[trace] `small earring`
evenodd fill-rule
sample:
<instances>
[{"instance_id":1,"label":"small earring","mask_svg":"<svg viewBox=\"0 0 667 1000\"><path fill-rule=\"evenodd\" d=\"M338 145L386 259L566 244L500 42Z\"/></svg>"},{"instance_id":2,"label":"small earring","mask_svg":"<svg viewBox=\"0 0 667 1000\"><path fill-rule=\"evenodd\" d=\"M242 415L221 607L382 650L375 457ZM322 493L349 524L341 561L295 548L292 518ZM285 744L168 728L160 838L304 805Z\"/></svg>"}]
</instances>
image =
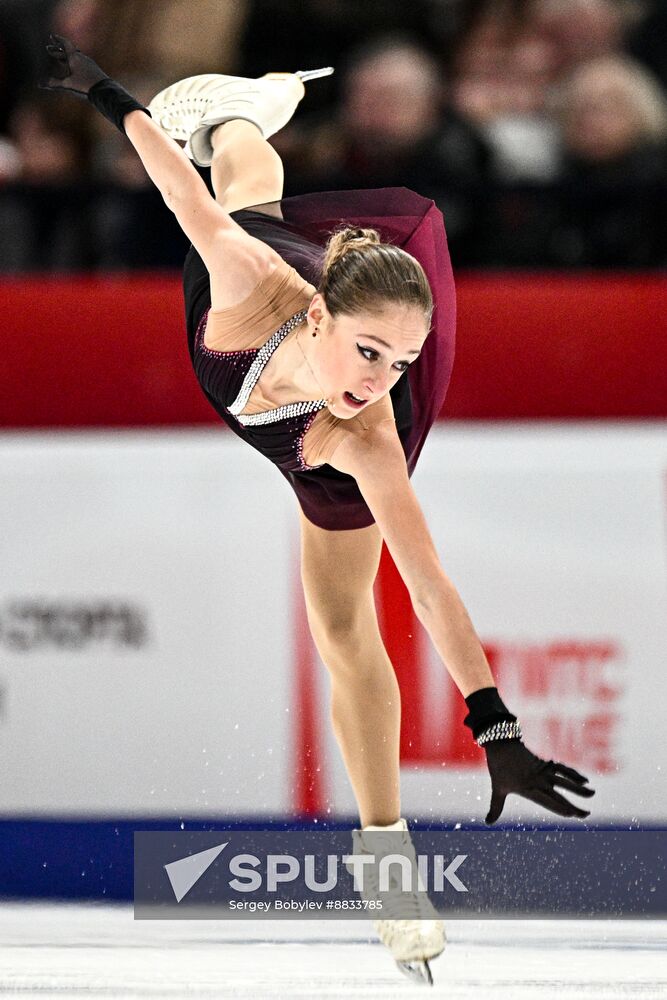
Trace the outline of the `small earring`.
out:
<instances>
[{"instance_id":1,"label":"small earring","mask_svg":"<svg viewBox=\"0 0 667 1000\"><path fill-rule=\"evenodd\" d=\"M316 325L315 330L312 335L314 337L316 336L319 330L319 327L317 326Z\"/></svg>"}]
</instances>

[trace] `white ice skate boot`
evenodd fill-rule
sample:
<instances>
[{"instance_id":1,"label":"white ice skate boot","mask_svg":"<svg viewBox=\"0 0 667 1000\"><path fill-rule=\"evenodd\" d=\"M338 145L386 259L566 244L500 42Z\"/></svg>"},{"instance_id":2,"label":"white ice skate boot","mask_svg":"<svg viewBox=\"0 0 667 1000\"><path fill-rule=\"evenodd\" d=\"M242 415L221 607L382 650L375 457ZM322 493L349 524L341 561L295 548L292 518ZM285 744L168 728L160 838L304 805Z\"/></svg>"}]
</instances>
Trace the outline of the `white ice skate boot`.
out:
<instances>
[{"instance_id":1,"label":"white ice skate boot","mask_svg":"<svg viewBox=\"0 0 667 1000\"><path fill-rule=\"evenodd\" d=\"M352 831L354 855L374 855L376 864L363 863L363 898L382 902L382 919L373 920L373 924L383 944L388 947L400 970L413 981L433 985L429 961L442 953L446 942L444 925L432 904L424 887L420 888L415 852L405 819L401 819L396 823L385 827L371 826ZM399 863L389 865L389 885L387 891L380 891L380 859L390 854L397 854L408 858L412 876L412 888L410 892L402 892L401 871ZM345 866L353 873L353 866L348 862Z\"/></svg>"},{"instance_id":2,"label":"white ice skate boot","mask_svg":"<svg viewBox=\"0 0 667 1000\"><path fill-rule=\"evenodd\" d=\"M186 141L185 153L200 166L210 166L213 153L211 134L216 125L235 119L247 120L258 127L264 138L268 138L287 124L305 93L304 82L333 73L332 67L293 73L270 73L258 79L212 74L193 76L180 80L158 93L151 101L148 108L153 119L171 138Z\"/></svg>"}]
</instances>

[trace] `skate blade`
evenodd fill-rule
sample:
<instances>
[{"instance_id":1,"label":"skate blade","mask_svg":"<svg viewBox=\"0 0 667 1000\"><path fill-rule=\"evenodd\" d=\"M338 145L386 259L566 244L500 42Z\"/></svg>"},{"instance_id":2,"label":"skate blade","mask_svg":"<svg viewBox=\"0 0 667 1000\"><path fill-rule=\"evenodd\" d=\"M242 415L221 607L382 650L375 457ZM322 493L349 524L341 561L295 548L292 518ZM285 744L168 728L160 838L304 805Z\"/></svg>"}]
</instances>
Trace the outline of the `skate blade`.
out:
<instances>
[{"instance_id":1,"label":"skate blade","mask_svg":"<svg viewBox=\"0 0 667 1000\"><path fill-rule=\"evenodd\" d=\"M410 962L406 962L396 961L397 966L404 975L413 982L425 985L433 985L433 979L428 960L417 960Z\"/></svg>"},{"instance_id":2,"label":"skate blade","mask_svg":"<svg viewBox=\"0 0 667 1000\"><path fill-rule=\"evenodd\" d=\"M326 67L324 68L306 71L297 71L294 75L298 76L303 82L331 75L335 72L333 67Z\"/></svg>"}]
</instances>

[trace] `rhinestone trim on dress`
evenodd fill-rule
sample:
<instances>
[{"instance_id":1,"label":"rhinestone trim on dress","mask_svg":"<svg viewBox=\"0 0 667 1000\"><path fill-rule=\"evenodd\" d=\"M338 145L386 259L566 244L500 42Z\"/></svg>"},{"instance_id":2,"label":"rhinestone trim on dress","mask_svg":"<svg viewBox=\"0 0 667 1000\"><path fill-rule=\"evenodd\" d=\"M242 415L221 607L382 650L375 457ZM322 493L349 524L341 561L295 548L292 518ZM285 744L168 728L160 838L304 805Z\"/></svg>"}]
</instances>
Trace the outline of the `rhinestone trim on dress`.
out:
<instances>
[{"instance_id":1,"label":"rhinestone trim on dress","mask_svg":"<svg viewBox=\"0 0 667 1000\"><path fill-rule=\"evenodd\" d=\"M277 408L257 414L235 415L238 422L245 426L258 426L273 423L288 418L302 415L321 410L326 404L325 400L312 401L287 404Z\"/></svg>"},{"instance_id":2,"label":"rhinestone trim on dress","mask_svg":"<svg viewBox=\"0 0 667 1000\"><path fill-rule=\"evenodd\" d=\"M277 422L284 419L318 411L327 405L325 399L290 403L270 410L255 414L241 414L241 413L272 354L285 337L298 325L304 321L307 315L307 310L302 310L286 321L259 350L248 371L236 399L227 409L243 426L258 426Z\"/></svg>"}]
</instances>

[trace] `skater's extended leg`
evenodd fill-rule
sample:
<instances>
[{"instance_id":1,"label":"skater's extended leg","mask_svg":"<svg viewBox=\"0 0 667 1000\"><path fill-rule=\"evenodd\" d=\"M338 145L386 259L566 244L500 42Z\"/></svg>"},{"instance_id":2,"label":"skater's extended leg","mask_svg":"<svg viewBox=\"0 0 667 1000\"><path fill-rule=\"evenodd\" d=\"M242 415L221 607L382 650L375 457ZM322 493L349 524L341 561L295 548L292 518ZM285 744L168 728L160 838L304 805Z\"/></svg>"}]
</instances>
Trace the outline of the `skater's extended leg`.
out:
<instances>
[{"instance_id":1,"label":"skater's extended leg","mask_svg":"<svg viewBox=\"0 0 667 1000\"><path fill-rule=\"evenodd\" d=\"M361 825L386 825L396 822L400 816L399 740L400 736L400 694L394 670L381 638L373 596L373 585L379 565L382 539L377 526L349 531L326 531L315 526L301 514L301 572L309 624L318 651L331 676L331 714L334 730L358 805Z\"/></svg>"},{"instance_id":2,"label":"skater's extended leg","mask_svg":"<svg viewBox=\"0 0 667 1000\"><path fill-rule=\"evenodd\" d=\"M316 646L331 675L331 712L334 729L358 805L362 827L388 827L394 823L399 827L389 848L392 853L398 849L408 857L415 856L405 821L400 818L399 759L400 716L400 694L394 671L380 635L373 595L373 585L379 565L383 537L376 525L363 529L329 532L312 525L301 512L301 571L309 623ZM414 891L412 902L392 916L389 895L382 901L390 919L373 921L383 943L389 948L402 972L420 982L433 982L428 962L445 947L445 929L427 897ZM369 832L362 830L353 833L353 854L377 853L378 840L364 841Z\"/></svg>"}]
</instances>

